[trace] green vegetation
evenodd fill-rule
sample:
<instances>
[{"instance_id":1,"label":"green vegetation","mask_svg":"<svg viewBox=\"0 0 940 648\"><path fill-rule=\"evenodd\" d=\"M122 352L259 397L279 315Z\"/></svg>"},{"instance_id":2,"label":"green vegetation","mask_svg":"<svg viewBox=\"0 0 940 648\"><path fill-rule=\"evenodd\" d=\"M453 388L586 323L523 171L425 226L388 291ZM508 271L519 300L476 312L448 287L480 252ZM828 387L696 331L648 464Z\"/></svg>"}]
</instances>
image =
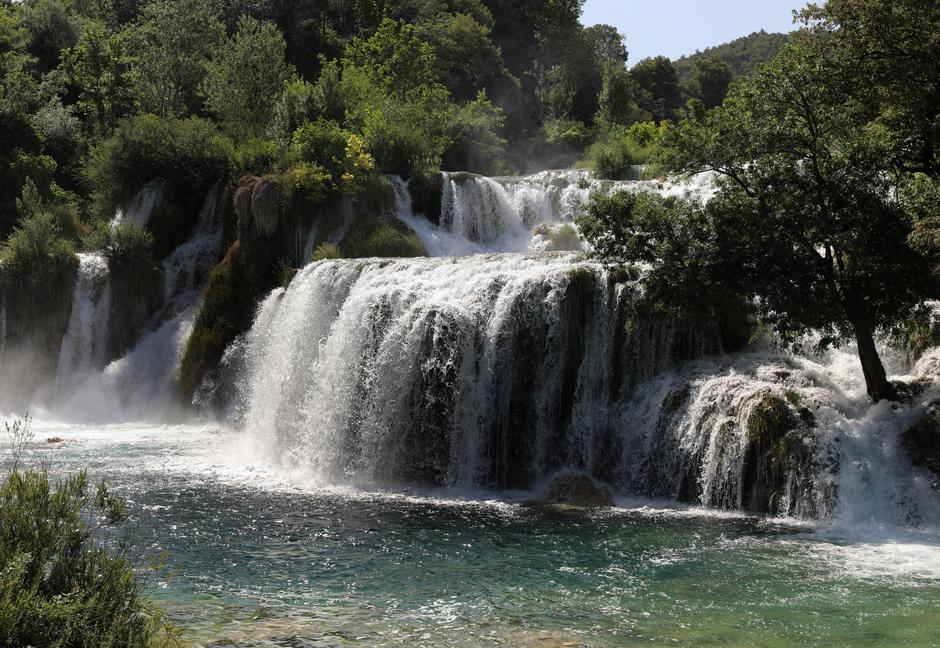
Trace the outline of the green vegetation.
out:
<instances>
[{"instance_id":1,"label":"green vegetation","mask_svg":"<svg viewBox=\"0 0 940 648\"><path fill-rule=\"evenodd\" d=\"M857 344L869 394L873 400L896 399L874 344L874 335L904 323L918 303L930 295L929 267L936 259L931 233L940 159L935 125L940 117L940 70L926 43L940 32L940 20L920 13L915 2L893 3L886 15L875 0L833 0L822 7L811 7L801 15L809 28L749 79L734 85L722 104L708 112L700 101L689 102L686 118L668 136L664 162L676 172L714 171L720 178L717 194L705 206L649 197L616 196L596 199L580 225L603 259L613 262L645 260L653 269L646 279L648 300L667 308L695 311L703 306L700 295L752 304L760 317L786 342L812 331L821 334L821 348L852 338Z\"/></svg>"},{"instance_id":2,"label":"green vegetation","mask_svg":"<svg viewBox=\"0 0 940 648\"><path fill-rule=\"evenodd\" d=\"M700 52L679 58L674 64L682 87L696 90L698 71L705 61L718 61L727 65L734 79L750 76L759 66L773 59L790 39L789 35L781 33L769 33L762 30L718 46L707 48ZM710 68L714 63L707 63ZM794 3L795 7L800 3Z\"/></svg>"},{"instance_id":3,"label":"green vegetation","mask_svg":"<svg viewBox=\"0 0 940 648\"><path fill-rule=\"evenodd\" d=\"M420 240L411 229L393 217L374 215L374 212L359 215L337 247L344 258L393 257L404 257L425 256L426 252ZM321 251L328 252L328 248Z\"/></svg>"},{"instance_id":4,"label":"green vegetation","mask_svg":"<svg viewBox=\"0 0 940 648\"><path fill-rule=\"evenodd\" d=\"M592 169L597 177L615 180L637 179L634 166L655 163L658 159L661 142L666 132L666 126L663 122L658 126L652 122L636 123L628 128L615 127L599 137L595 143L591 145L586 154L585 164Z\"/></svg>"},{"instance_id":5,"label":"green vegetation","mask_svg":"<svg viewBox=\"0 0 940 648\"><path fill-rule=\"evenodd\" d=\"M130 553L131 547L126 538L107 539L106 530L119 527L127 518L124 502L111 494L103 483L92 492L84 471L53 483L46 468L28 469L18 464L25 446L31 439L28 420L6 425L14 444L13 465L0 483L0 644L7 646L58 646L63 648L144 647L176 644L175 637L146 599Z\"/></svg>"},{"instance_id":6,"label":"green vegetation","mask_svg":"<svg viewBox=\"0 0 940 648\"><path fill-rule=\"evenodd\" d=\"M150 113L130 118L121 123L112 136L97 143L91 150L86 172L96 188L97 213L103 218L110 218L117 206L131 199L144 185L155 179L165 179L188 193L203 194L217 179L225 177L229 165L228 146L211 122L198 118L178 119L174 117L162 119Z\"/></svg>"}]
</instances>

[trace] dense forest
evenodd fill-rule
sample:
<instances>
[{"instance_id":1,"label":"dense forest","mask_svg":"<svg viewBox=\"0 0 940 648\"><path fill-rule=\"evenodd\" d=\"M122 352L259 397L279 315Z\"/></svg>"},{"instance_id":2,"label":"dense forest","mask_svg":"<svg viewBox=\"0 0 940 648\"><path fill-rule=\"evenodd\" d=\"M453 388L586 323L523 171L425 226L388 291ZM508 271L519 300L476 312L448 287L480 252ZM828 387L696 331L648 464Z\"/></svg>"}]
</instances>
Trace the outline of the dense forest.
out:
<instances>
[{"instance_id":1,"label":"dense forest","mask_svg":"<svg viewBox=\"0 0 940 648\"><path fill-rule=\"evenodd\" d=\"M361 163L380 172L414 176L440 168L495 173L575 163L594 140L604 143L592 154L611 176L643 158L644 137L611 150L610 140L627 139L621 131L633 123L675 117L686 97L678 89L675 68L667 61L645 61L628 74L625 39L613 27L580 25L581 0L564 0L526 5L498 0L442 0L307 2L198 0L164 1L5 0L0 6L0 110L3 114L0 168L0 237L6 238L34 198L59 216L64 234L76 241L148 179L179 169L196 184L218 177L290 167L301 161L305 139L342 136L361 145ZM706 103L725 90L705 87ZM315 184L318 176L306 168L305 180Z\"/></svg>"},{"instance_id":2,"label":"dense forest","mask_svg":"<svg viewBox=\"0 0 940 648\"><path fill-rule=\"evenodd\" d=\"M781 33L771 33L761 30L726 43L707 48L690 55L682 56L674 62L681 84L687 86L694 81L697 71L704 61L716 58L728 65L733 78L737 78L750 75L758 65L771 61L789 40L789 35Z\"/></svg>"}]
</instances>

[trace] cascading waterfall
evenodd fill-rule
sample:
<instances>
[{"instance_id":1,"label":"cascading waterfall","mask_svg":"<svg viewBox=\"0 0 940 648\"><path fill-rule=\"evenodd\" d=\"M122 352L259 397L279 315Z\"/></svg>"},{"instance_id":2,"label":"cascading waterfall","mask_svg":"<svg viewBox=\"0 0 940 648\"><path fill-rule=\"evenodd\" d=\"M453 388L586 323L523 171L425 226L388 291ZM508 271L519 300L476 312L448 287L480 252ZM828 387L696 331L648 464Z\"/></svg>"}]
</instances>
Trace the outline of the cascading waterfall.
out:
<instances>
[{"instance_id":1,"label":"cascading waterfall","mask_svg":"<svg viewBox=\"0 0 940 648\"><path fill-rule=\"evenodd\" d=\"M118 209L110 222L110 226L113 228L126 221L131 222L142 228L146 225L163 195L163 181L155 180L144 186L135 196L127 206Z\"/></svg>"},{"instance_id":2,"label":"cascading waterfall","mask_svg":"<svg viewBox=\"0 0 940 648\"><path fill-rule=\"evenodd\" d=\"M64 397L74 392L78 383L90 372L100 368L105 360L108 330L108 319L111 300L110 275L106 258L99 254L79 254L79 265L68 328L61 346L55 384L57 396Z\"/></svg>"},{"instance_id":3,"label":"cascading waterfall","mask_svg":"<svg viewBox=\"0 0 940 648\"><path fill-rule=\"evenodd\" d=\"M93 371L85 371L79 381L57 399L56 414L71 420L89 421L142 420L163 420L180 417L181 412L177 401L180 364L202 296L200 287L217 258L222 239L222 227L218 215L218 188L207 195L191 238L175 250L164 262L164 306L157 315L151 331L143 335L131 352L105 366L92 366Z\"/></svg>"},{"instance_id":4,"label":"cascading waterfall","mask_svg":"<svg viewBox=\"0 0 940 648\"><path fill-rule=\"evenodd\" d=\"M0 293L0 363L2 363L6 349L7 327L6 293Z\"/></svg>"},{"instance_id":5,"label":"cascading waterfall","mask_svg":"<svg viewBox=\"0 0 940 648\"><path fill-rule=\"evenodd\" d=\"M222 229L218 219L218 188L209 193L200 211L196 226L190 239L175 249L163 262L164 284L164 304L171 305L177 300L184 302L184 307L190 306L192 301L192 292L200 290L200 280L204 278L215 262L222 242Z\"/></svg>"},{"instance_id":6,"label":"cascading waterfall","mask_svg":"<svg viewBox=\"0 0 940 648\"><path fill-rule=\"evenodd\" d=\"M408 183L397 177L390 177L396 193L396 216L414 230L431 256L462 256L472 254L497 252L580 251L586 248L573 222L594 195L605 195L619 191L645 191L668 195L690 194L706 199L713 189L713 174L700 174L687 180L672 182L648 181L610 181L593 179L588 170L543 171L532 176L491 178L465 173L442 173L441 210L436 225L422 215L413 213Z\"/></svg>"},{"instance_id":7,"label":"cascading waterfall","mask_svg":"<svg viewBox=\"0 0 940 648\"><path fill-rule=\"evenodd\" d=\"M903 406L901 413L868 405L849 350L825 361L767 351L705 358L702 353L715 345L706 331L684 331L665 320L636 320L631 310L636 288L575 255L558 253L422 259L318 262L301 271L287 290L274 291L261 306L253 330L231 350L227 365L238 425L252 432L261 449L288 468L310 474L325 483L402 483L477 489L535 489L557 473L576 469L612 485L620 495L672 499L731 509L748 508L774 466L760 468L750 433L754 412L769 396L789 401L800 413L786 439L788 473L769 499L768 512L807 518L877 519L900 523L940 523L940 507L926 471L915 469L899 450L900 434L920 411L917 405Z\"/></svg>"}]
</instances>

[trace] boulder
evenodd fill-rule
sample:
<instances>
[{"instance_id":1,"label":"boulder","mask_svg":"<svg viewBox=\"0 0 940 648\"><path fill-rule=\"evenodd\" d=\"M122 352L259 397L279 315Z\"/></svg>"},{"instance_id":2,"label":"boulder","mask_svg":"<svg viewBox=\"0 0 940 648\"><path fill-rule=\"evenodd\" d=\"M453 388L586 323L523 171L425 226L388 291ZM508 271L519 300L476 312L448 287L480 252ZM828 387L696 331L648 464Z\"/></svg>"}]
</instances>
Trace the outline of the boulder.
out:
<instances>
[{"instance_id":1,"label":"boulder","mask_svg":"<svg viewBox=\"0 0 940 648\"><path fill-rule=\"evenodd\" d=\"M588 508L613 506L614 502L610 493L604 486L597 483L588 475L581 473L565 474L556 477L549 487L547 497L548 501L554 504L562 504L570 506Z\"/></svg>"},{"instance_id":2,"label":"boulder","mask_svg":"<svg viewBox=\"0 0 940 648\"><path fill-rule=\"evenodd\" d=\"M932 472L936 478L935 488L940 491L940 403L935 402L930 405L927 412L913 425L903 433L901 441L913 464L918 467L924 468Z\"/></svg>"}]
</instances>

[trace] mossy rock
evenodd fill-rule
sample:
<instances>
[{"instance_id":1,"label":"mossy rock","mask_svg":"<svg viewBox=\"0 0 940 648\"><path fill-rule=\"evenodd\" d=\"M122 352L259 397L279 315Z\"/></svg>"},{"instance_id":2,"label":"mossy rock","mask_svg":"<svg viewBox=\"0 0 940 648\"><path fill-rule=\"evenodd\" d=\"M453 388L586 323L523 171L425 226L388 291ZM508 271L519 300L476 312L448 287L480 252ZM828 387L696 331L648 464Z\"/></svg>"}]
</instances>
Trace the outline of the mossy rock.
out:
<instances>
[{"instance_id":1,"label":"mossy rock","mask_svg":"<svg viewBox=\"0 0 940 648\"><path fill-rule=\"evenodd\" d=\"M417 235L403 223L392 216L369 213L358 215L338 246L344 258L396 257L413 257L426 256L426 250Z\"/></svg>"},{"instance_id":2,"label":"mossy rock","mask_svg":"<svg viewBox=\"0 0 940 648\"><path fill-rule=\"evenodd\" d=\"M421 214L431 222L435 224L440 224L443 176L439 172L425 175L414 175L409 182L409 190L412 201L412 211L416 214Z\"/></svg>"},{"instance_id":3,"label":"mossy rock","mask_svg":"<svg viewBox=\"0 0 940 648\"><path fill-rule=\"evenodd\" d=\"M216 368L226 349L237 336L250 328L258 301L263 293L262 274L249 255L244 253L241 243L236 242L224 259L211 273L205 292L205 297L194 324L181 365L181 388L183 396L188 402L200 385L207 372Z\"/></svg>"},{"instance_id":4,"label":"mossy rock","mask_svg":"<svg viewBox=\"0 0 940 648\"><path fill-rule=\"evenodd\" d=\"M159 268L148 259L144 259L130 266L123 264L111 267L111 300L108 318L108 357L112 360L122 356L134 346L152 317L163 304L163 275Z\"/></svg>"},{"instance_id":5,"label":"mossy rock","mask_svg":"<svg viewBox=\"0 0 940 648\"><path fill-rule=\"evenodd\" d=\"M764 391L757 394L740 408L748 411L744 424L746 437L742 473L742 505L745 510L755 513L775 513L786 484L788 474L802 458L801 454L805 448L806 423L802 421L786 398L770 391Z\"/></svg>"},{"instance_id":6,"label":"mossy rock","mask_svg":"<svg viewBox=\"0 0 940 648\"><path fill-rule=\"evenodd\" d=\"M550 503L582 508L614 507L613 498L607 488L597 483L589 476L585 474L565 474L556 478L551 484L548 490L547 499Z\"/></svg>"},{"instance_id":7,"label":"mossy rock","mask_svg":"<svg viewBox=\"0 0 940 648\"><path fill-rule=\"evenodd\" d=\"M940 491L940 403L933 403L922 417L902 434L902 444L909 456L913 465L930 470L935 476L937 480L936 488Z\"/></svg>"}]
</instances>

